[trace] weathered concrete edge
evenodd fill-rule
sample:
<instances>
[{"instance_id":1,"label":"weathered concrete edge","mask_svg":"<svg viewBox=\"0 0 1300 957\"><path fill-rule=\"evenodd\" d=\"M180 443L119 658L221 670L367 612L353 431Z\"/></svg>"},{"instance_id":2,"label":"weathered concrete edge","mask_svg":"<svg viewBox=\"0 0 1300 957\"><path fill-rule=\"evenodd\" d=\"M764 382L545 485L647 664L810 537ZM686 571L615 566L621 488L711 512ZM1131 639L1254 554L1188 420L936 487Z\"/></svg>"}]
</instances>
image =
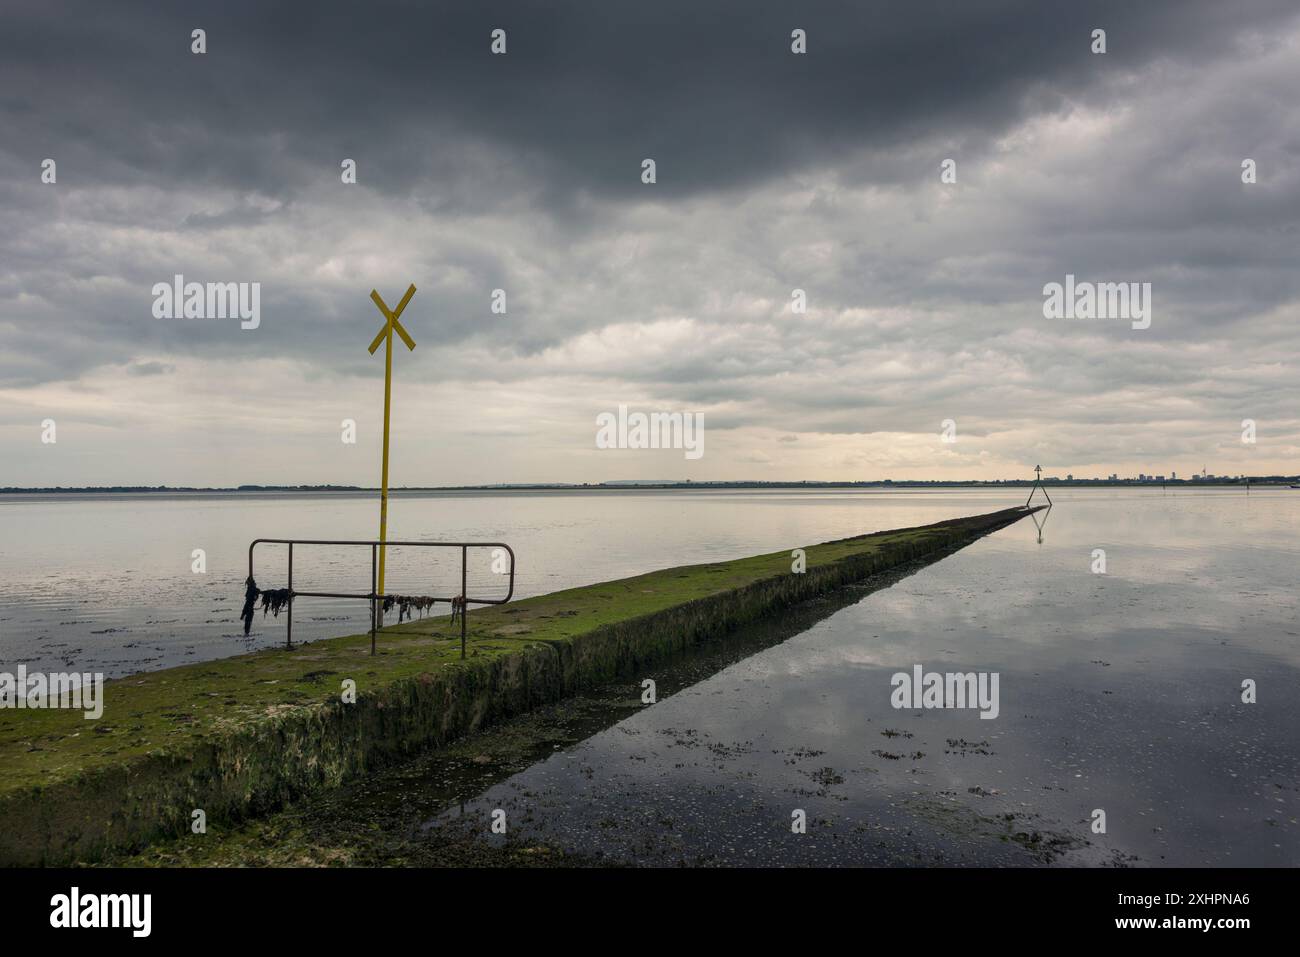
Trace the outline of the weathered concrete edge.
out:
<instances>
[{"instance_id":1,"label":"weathered concrete edge","mask_svg":"<svg viewBox=\"0 0 1300 957\"><path fill-rule=\"evenodd\" d=\"M558 641L551 641L435 674L400 679L360 695L354 706L333 702L306 706L252 722L181 752L156 751L131 761L91 771L58 784L24 789L0 799L0 863L6 867L91 862L109 851L134 849L157 837L187 833L193 809L203 808L209 822L232 821L269 811L318 789L329 788L390 761L442 744L492 723L597 685L628 676L764 615L928 555L965 544L1025 517L1031 510L1017 508L921 527L930 532L922 540L887 542L883 548L809 568L805 574L777 576Z\"/></svg>"}]
</instances>

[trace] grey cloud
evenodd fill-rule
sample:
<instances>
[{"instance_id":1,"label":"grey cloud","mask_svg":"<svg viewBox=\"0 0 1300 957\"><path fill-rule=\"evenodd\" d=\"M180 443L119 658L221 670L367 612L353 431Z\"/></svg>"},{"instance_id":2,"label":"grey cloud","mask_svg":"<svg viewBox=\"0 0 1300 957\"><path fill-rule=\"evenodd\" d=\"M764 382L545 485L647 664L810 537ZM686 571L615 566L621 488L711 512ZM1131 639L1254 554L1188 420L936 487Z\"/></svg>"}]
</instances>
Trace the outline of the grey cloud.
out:
<instances>
[{"instance_id":1,"label":"grey cloud","mask_svg":"<svg viewBox=\"0 0 1300 957\"><path fill-rule=\"evenodd\" d=\"M305 381L344 391L383 372L364 347L380 320L366 296L374 286L392 302L411 280L420 287L406 320L420 347L398 359L404 381L552 396L576 411L624 396L710 409L710 429L772 429L795 455L800 434L932 433L950 416L969 437L1022 430L1063 457L1115 455L1157 424L1169 442L1193 449L1244 408L1294 430L1300 125L1295 112L1297 11L1287 2L1025 3L421 5L381 4L10 4L0 51L0 285L0 385L20 395L112 365L140 384L189 357L216 365L268 357L295 361ZM1051 323L1041 317L1041 286L1070 272L1086 279L1152 281L1158 312L1140 340L1117 327ZM152 320L149 287L177 272L197 281L261 281L263 327ZM268 404L282 401L277 383L226 371L218 385ZM959 186L940 189L937 161L952 154L959 160ZM527 428L494 423L466 436L527 439ZM1086 49L1091 28L1106 27L1111 51L1099 58ZM509 30L509 55L488 56L488 31ZM810 54L788 53L791 27L809 30ZM39 184L39 160L58 158L59 185ZM641 157L659 160L658 186L638 182ZM341 158L358 160L359 186L338 183ZM1239 184L1241 157L1260 162L1260 183ZM189 54L192 27L208 29L209 54ZM488 312L491 288L509 292L508 316ZM808 290L810 314L789 314L793 287ZM36 330L58 332L59 350L33 346Z\"/></svg>"},{"instance_id":2,"label":"grey cloud","mask_svg":"<svg viewBox=\"0 0 1300 957\"><path fill-rule=\"evenodd\" d=\"M175 367L171 364L155 361L133 362L127 370L130 375L139 376L167 375L175 371Z\"/></svg>"}]
</instances>

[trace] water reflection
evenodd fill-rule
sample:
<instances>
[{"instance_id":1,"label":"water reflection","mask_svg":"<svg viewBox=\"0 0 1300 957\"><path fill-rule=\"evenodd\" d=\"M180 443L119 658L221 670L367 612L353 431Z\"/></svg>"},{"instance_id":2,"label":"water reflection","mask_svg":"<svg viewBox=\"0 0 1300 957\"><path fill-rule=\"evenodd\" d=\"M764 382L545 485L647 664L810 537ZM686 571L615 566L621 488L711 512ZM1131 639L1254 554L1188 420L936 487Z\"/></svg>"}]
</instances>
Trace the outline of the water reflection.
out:
<instances>
[{"instance_id":1,"label":"water reflection","mask_svg":"<svg viewBox=\"0 0 1300 957\"><path fill-rule=\"evenodd\" d=\"M1002 531L829 617L776 647L766 649L491 788L439 822L487 835L488 814L503 808L517 838L552 842L584 854L648 864L874 864L1295 865L1300 862L1295 805L1300 777L1300 716L1291 705L1300 689L1300 627L1291 571L1296 565L1296 508L1274 497L1266 510L1241 495L1210 500L1171 495L1128 502L1060 501L1053 537L1038 545L1039 528L1025 522ZM968 710L895 710L890 705L891 674L918 666L944 672L997 672L1001 678L1001 715L991 722ZM1240 690L1246 677L1271 690L1272 700L1244 705ZM1106 574L1093 574L1092 552L1100 546L1109 555ZM791 832L791 814L807 812L808 834ZM1107 833L1091 832L1095 810L1106 811Z\"/></svg>"},{"instance_id":2,"label":"water reflection","mask_svg":"<svg viewBox=\"0 0 1300 957\"><path fill-rule=\"evenodd\" d=\"M1050 504L1040 512L1031 512L1031 517L1037 530L1037 542L1039 545L1043 544L1043 532L1050 514L1052 506Z\"/></svg>"}]
</instances>

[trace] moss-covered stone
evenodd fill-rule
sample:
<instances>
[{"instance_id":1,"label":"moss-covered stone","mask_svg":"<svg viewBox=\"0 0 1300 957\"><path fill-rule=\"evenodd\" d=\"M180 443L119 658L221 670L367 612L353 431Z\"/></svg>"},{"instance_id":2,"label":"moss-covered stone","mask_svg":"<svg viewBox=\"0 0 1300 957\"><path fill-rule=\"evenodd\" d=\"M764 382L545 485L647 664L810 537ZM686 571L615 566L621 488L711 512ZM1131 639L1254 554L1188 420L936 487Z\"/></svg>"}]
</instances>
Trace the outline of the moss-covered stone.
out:
<instances>
[{"instance_id":1,"label":"moss-covered stone","mask_svg":"<svg viewBox=\"0 0 1300 957\"><path fill-rule=\"evenodd\" d=\"M338 784L379 765L448 741L505 717L639 671L769 612L945 548L960 545L1030 514L1026 509L1012 509L911 529L883 532L807 547L807 573L792 574L789 550L734 561L676 568L554 593L469 613L471 657L460 659L458 635L430 635L440 619L413 622L383 631L374 657L365 634L132 676L106 684L104 715L94 722L73 711L3 710L0 722L0 864L47 864L94 860L108 850L138 848L153 837L187 831L192 809L202 808L210 821L231 821L272 809L295 797ZM357 682L356 704L341 702L341 681Z\"/></svg>"}]
</instances>

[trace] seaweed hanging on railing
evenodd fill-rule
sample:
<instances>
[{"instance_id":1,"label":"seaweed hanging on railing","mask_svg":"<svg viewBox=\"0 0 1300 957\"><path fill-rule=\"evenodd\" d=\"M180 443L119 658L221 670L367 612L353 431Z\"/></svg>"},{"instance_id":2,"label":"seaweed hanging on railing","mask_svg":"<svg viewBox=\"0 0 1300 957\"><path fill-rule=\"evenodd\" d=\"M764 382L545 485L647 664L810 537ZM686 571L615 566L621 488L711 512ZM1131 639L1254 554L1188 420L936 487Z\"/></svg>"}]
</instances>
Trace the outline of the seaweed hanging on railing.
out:
<instances>
[{"instance_id":1,"label":"seaweed hanging on railing","mask_svg":"<svg viewBox=\"0 0 1300 957\"><path fill-rule=\"evenodd\" d=\"M268 609L277 619L280 612L289 602L291 593L288 588L264 590L261 593L261 603L264 617Z\"/></svg>"},{"instance_id":2,"label":"seaweed hanging on railing","mask_svg":"<svg viewBox=\"0 0 1300 957\"><path fill-rule=\"evenodd\" d=\"M249 576L246 580L245 602L240 616L244 623L244 631L245 637L249 634L255 606L259 594L259 590L253 577Z\"/></svg>"},{"instance_id":3,"label":"seaweed hanging on railing","mask_svg":"<svg viewBox=\"0 0 1300 957\"><path fill-rule=\"evenodd\" d=\"M421 614L421 617L437 603L438 599L430 596L420 596L386 595L382 601L381 613L386 613L395 605L399 611L399 624L406 620L414 620L414 612L418 610Z\"/></svg>"},{"instance_id":4,"label":"seaweed hanging on railing","mask_svg":"<svg viewBox=\"0 0 1300 957\"><path fill-rule=\"evenodd\" d=\"M249 635L251 624L257 602L260 597L264 617L268 609L277 619L281 610L289 603L291 593L289 588L260 590L251 575L246 580L245 602L240 616L244 623L244 635Z\"/></svg>"}]
</instances>

